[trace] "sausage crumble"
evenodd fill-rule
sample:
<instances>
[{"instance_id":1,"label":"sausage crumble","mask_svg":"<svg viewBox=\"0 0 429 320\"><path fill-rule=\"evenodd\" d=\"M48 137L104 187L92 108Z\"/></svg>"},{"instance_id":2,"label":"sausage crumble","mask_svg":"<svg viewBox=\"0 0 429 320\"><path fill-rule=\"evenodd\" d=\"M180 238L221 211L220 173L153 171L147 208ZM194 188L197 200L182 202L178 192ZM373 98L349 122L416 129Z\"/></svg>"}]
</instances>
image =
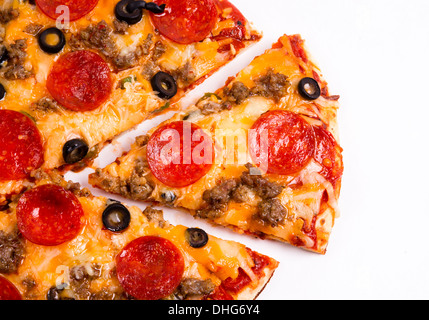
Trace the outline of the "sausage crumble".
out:
<instances>
[{"instance_id":1,"label":"sausage crumble","mask_svg":"<svg viewBox=\"0 0 429 320\"><path fill-rule=\"evenodd\" d=\"M205 207L197 211L196 216L202 218L215 219L220 217L227 211L229 202L234 201L239 203L243 203L249 200L251 193L255 194L262 199L258 205L258 213L252 217L254 220L258 220L271 225L276 226L282 222L286 216L287 210L276 197L280 195L284 187L257 174L250 174L251 169L259 171L250 164L246 164L247 171L244 171L239 179L232 179L224 180L212 189L206 190L203 194L203 199L205 203Z\"/></svg>"},{"instance_id":2,"label":"sausage crumble","mask_svg":"<svg viewBox=\"0 0 429 320\"><path fill-rule=\"evenodd\" d=\"M270 99L274 99L277 103L283 96L287 95L287 91L290 86L290 83L287 76L279 73L275 73L273 69L269 69L266 75L254 80L255 86L251 88L249 88L243 83L239 81L233 83L230 89L228 86L223 89L223 93L227 100L228 101L239 105L244 102L248 98L254 96L261 96Z\"/></svg>"}]
</instances>

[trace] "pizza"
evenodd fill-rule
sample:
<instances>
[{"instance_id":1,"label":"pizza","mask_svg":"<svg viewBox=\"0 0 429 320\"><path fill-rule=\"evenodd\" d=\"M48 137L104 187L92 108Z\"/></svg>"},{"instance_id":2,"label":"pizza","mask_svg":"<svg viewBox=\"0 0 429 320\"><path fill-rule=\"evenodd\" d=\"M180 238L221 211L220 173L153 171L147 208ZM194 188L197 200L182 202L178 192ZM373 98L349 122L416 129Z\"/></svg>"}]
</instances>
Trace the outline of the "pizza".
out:
<instances>
[{"instance_id":1,"label":"pizza","mask_svg":"<svg viewBox=\"0 0 429 320\"><path fill-rule=\"evenodd\" d=\"M320 69L312 60L300 35L285 36L219 89L206 93L194 105L182 107L180 99L249 46L260 40L261 35L229 0L155 0L148 2L137 0L7 0L0 3L0 300L240 300L255 299L271 279L279 263L274 259L236 242L210 235L200 228L169 224L159 207L177 208L214 225L231 228L238 233L282 241L321 254L325 253L335 220L339 215L338 203L343 171L343 161L337 126L338 96L330 94ZM115 138L145 121L171 110L175 114L149 131L138 135L130 150L103 169L93 164L101 150ZM69 171L78 172L88 166L95 170L88 177L89 184L110 194L144 202L145 210L105 196L94 196L92 191L64 178Z\"/></svg>"},{"instance_id":2,"label":"pizza","mask_svg":"<svg viewBox=\"0 0 429 320\"><path fill-rule=\"evenodd\" d=\"M91 184L108 192L118 194L135 200L152 201L168 206L187 209L194 217L204 219L214 224L229 227L240 233L256 235L262 238L276 239L321 254L325 253L335 219L339 214L337 202L340 192L343 169L342 150L338 142L337 115L339 96L330 94L326 83L319 68L313 63L299 35L285 35L267 51L258 57L235 77L229 79L226 85L214 93L207 93L194 105L175 115L136 140L131 149L113 163L102 169L98 167L89 179Z\"/></svg>"},{"instance_id":3,"label":"pizza","mask_svg":"<svg viewBox=\"0 0 429 320\"><path fill-rule=\"evenodd\" d=\"M57 171L47 172L39 169L36 174L37 178L22 194L15 196L8 205L0 210L0 300L12 299L85 300L165 299L184 300L188 299L215 300L254 299L266 285L278 265L278 261L254 251L239 243L223 240L207 234L203 229L174 226L164 219L162 211L149 206L144 211L107 198L93 196L89 190L82 188L76 183L65 181Z\"/></svg>"},{"instance_id":4,"label":"pizza","mask_svg":"<svg viewBox=\"0 0 429 320\"><path fill-rule=\"evenodd\" d=\"M57 168L62 171L79 170L89 164L98 154L101 149L115 137L145 120L167 110L174 110L185 93L201 83L215 71L236 57L238 53L261 38L237 8L226 0L170 0L149 2L129 0L15 0L1 2L0 11L0 111L4 113L0 118L0 127L2 134L7 133L1 142L9 144L0 158L0 204L4 203L9 195L18 193L26 187L31 171L40 168L47 170ZM17 113L23 114L35 123L32 125Z\"/></svg>"}]
</instances>

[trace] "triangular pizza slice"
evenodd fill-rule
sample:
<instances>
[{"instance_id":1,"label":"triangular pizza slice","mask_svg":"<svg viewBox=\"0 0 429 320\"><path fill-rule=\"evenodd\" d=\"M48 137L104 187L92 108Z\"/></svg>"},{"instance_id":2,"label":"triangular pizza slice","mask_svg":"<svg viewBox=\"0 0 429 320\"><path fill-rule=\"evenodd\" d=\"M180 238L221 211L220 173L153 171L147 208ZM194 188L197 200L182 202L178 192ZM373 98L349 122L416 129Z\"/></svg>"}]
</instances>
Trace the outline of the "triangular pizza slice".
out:
<instances>
[{"instance_id":1,"label":"triangular pizza slice","mask_svg":"<svg viewBox=\"0 0 429 320\"><path fill-rule=\"evenodd\" d=\"M213 300L255 299L269 281L278 265L274 259L256 252L239 243L223 240L207 234L203 229L174 226L164 219L162 211L148 206L144 211L103 197L95 197L87 190L72 182L66 182L58 173L35 170L36 180L19 195L15 195L9 204L0 209L0 300L19 299L42 300L118 300L130 299L149 300L161 299L184 300L190 299Z\"/></svg>"},{"instance_id":2,"label":"triangular pizza slice","mask_svg":"<svg viewBox=\"0 0 429 320\"><path fill-rule=\"evenodd\" d=\"M168 109L174 109L182 96L232 59L242 50L261 38L236 7L227 0L167 0L150 2L130 0L48 0L9 1L0 6L0 124L2 153L0 157L0 205L4 200L6 195L19 192L23 187L31 171L40 167L44 169L60 168L66 170L83 167L96 156L103 146L119 134L133 127L148 118ZM29 135L18 123L29 122L16 113L23 114L34 122ZM21 143L26 139L32 143Z\"/></svg>"},{"instance_id":3,"label":"triangular pizza slice","mask_svg":"<svg viewBox=\"0 0 429 320\"><path fill-rule=\"evenodd\" d=\"M337 122L338 96L330 95L320 70L311 60L299 35L288 36L284 35L273 47L257 58L234 78L229 79L225 87L214 93L208 93L193 106L154 128L146 135L138 137L131 150L103 169L98 169L90 177L90 185L136 200L155 201L170 206L187 209L196 217L205 219L215 224L230 227L239 232L288 242L296 246L320 253L325 253L328 241L338 210L337 201L339 196L343 170L342 151L338 141Z\"/></svg>"}]
</instances>

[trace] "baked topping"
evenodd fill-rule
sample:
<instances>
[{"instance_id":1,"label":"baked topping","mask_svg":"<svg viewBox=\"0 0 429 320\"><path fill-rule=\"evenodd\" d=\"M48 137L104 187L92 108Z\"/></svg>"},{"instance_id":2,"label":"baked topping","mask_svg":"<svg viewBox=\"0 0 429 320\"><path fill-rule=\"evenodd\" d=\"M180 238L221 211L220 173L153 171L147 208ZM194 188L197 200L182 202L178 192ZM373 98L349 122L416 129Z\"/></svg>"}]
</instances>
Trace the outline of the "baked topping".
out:
<instances>
[{"instance_id":1,"label":"baked topping","mask_svg":"<svg viewBox=\"0 0 429 320\"><path fill-rule=\"evenodd\" d=\"M273 99L277 102L284 96L287 94L287 90L291 83L287 80L288 77L280 73L275 73L273 69L269 69L267 74L255 80L255 86L251 90L251 94L255 96L260 96Z\"/></svg>"},{"instance_id":2,"label":"baked topping","mask_svg":"<svg viewBox=\"0 0 429 320\"><path fill-rule=\"evenodd\" d=\"M177 85L175 79L170 75L164 72L159 72L153 76L151 80L151 83L153 91L155 91L158 96L163 99L170 99L176 95L177 93Z\"/></svg>"},{"instance_id":3,"label":"baked topping","mask_svg":"<svg viewBox=\"0 0 429 320\"><path fill-rule=\"evenodd\" d=\"M82 160L87 156L89 149L89 148L86 142L81 139L73 139L69 141L68 141L64 144L62 152L65 163L70 164L74 164Z\"/></svg>"},{"instance_id":4,"label":"baked topping","mask_svg":"<svg viewBox=\"0 0 429 320\"><path fill-rule=\"evenodd\" d=\"M125 291L138 299L145 300L157 300L168 296L174 292L181 282L185 268L183 256L179 249L171 242L164 238L153 236L145 236L134 240L125 246L116 258L117 272L118 279Z\"/></svg>"},{"instance_id":5,"label":"baked topping","mask_svg":"<svg viewBox=\"0 0 429 320\"><path fill-rule=\"evenodd\" d=\"M287 214L287 209L284 207L279 199L267 199L269 200L264 200L259 203L257 212L252 218L272 227L276 227L283 222Z\"/></svg>"},{"instance_id":6,"label":"baked topping","mask_svg":"<svg viewBox=\"0 0 429 320\"><path fill-rule=\"evenodd\" d=\"M18 227L25 238L33 243L46 246L55 246L74 239L80 231L82 226L83 210L81 204L74 194L57 185L48 184L39 186L24 193L18 201L16 212Z\"/></svg>"},{"instance_id":7,"label":"baked topping","mask_svg":"<svg viewBox=\"0 0 429 320\"><path fill-rule=\"evenodd\" d=\"M3 300L22 300L21 294L20 293L16 287L8 280L0 275L0 301Z\"/></svg>"},{"instance_id":8,"label":"baked topping","mask_svg":"<svg viewBox=\"0 0 429 320\"><path fill-rule=\"evenodd\" d=\"M176 81L179 88L184 88L188 86L193 82L195 81L196 77L196 73L192 65L188 60L183 66L173 71L172 74L173 77Z\"/></svg>"},{"instance_id":9,"label":"baked topping","mask_svg":"<svg viewBox=\"0 0 429 320\"><path fill-rule=\"evenodd\" d=\"M307 165L313 156L315 148L315 138L312 126L299 115L289 111L278 110L274 110L265 113L259 117L252 127L249 136L249 146L250 154L254 163L259 167L266 169L266 172L281 175L289 175L297 173Z\"/></svg>"},{"instance_id":10,"label":"baked topping","mask_svg":"<svg viewBox=\"0 0 429 320\"><path fill-rule=\"evenodd\" d=\"M66 40L64 35L62 31L57 28L53 27L51 28L45 29L45 30L41 32L38 38L38 42L41 49L45 52L51 54L55 54L60 52L64 47L66 43Z\"/></svg>"},{"instance_id":11,"label":"baked topping","mask_svg":"<svg viewBox=\"0 0 429 320\"><path fill-rule=\"evenodd\" d=\"M17 9L9 8L8 9L0 10L0 24L6 24L11 21L19 17L19 12Z\"/></svg>"},{"instance_id":12,"label":"baked topping","mask_svg":"<svg viewBox=\"0 0 429 320\"><path fill-rule=\"evenodd\" d=\"M126 33L129 27L129 24L124 21L120 21L117 19L116 18L113 22L114 32L121 35L127 34Z\"/></svg>"},{"instance_id":13,"label":"baked topping","mask_svg":"<svg viewBox=\"0 0 429 320\"><path fill-rule=\"evenodd\" d=\"M170 204L174 203L174 202L177 198L176 194L172 191L170 190L168 190L161 193L161 197L165 203Z\"/></svg>"},{"instance_id":14,"label":"baked topping","mask_svg":"<svg viewBox=\"0 0 429 320\"><path fill-rule=\"evenodd\" d=\"M233 103L240 104L246 100L250 95L251 92L250 92L249 88L239 81L237 81L232 84L231 88L227 87L224 88L223 91L224 96L226 97L228 101Z\"/></svg>"},{"instance_id":15,"label":"baked topping","mask_svg":"<svg viewBox=\"0 0 429 320\"><path fill-rule=\"evenodd\" d=\"M112 38L113 29L103 20L96 24L92 24L78 33L72 35L69 41L72 50L93 49L97 50L109 61L113 64L115 68L122 69L130 68L136 65L140 57L151 54L150 49L153 43L152 39L154 34L149 33L146 38L141 44L137 45L135 50L129 50L125 53L121 53L113 37ZM114 23L115 29L118 30L118 22Z\"/></svg>"},{"instance_id":16,"label":"baked topping","mask_svg":"<svg viewBox=\"0 0 429 320\"><path fill-rule=\"evenodd\" d=\"M204 247L207 243L209 239L208 235L207 234L204 230L197 228L189 228L184 232L186 233L185 237L190 246L194 248L200 248Z\"/></svg>"},{"instance_id":17,"label":"baked topping","mask_svg":"<svg viewBox=\"0 0 429 320\"><path fill-rule=\"evenodd\" d=\"M147 160L151 171L156 178L169 187L179 188L188 186L196 182L204 176L211 168L214 161L214 147L211 139L198 125L185 121L177 121L165 125L156 130L152 135L147 146Z\"/></svg>"},{"instance_id":18,"label":"baked topping","mask_svg":"<svg viewBox=\"0 0 429 320\"><path fill-rule=\"evenodd\" d=\"M0 83L0 101L4 99L6 95L6 91L3 85Z\"/></svg>"},{"instance_id":19,"label":"baked topping","mask_svg":"<svg viewBox=\"0 0 429 320\"><path fill-rule=\"evenodd\" d=\"M257 195L263 199L269 199L274 198L281 194L283 187L277 183L271 182L267 179L262 176L261 172L250 164L245 164L248 171L244 171L241 176L241 183L255 191Z\"/></svg>"},{"instance_id":20,"label":"baked topping","mask_svg":"<svg viewBox=\"0 0 429 320\"><path fill-rule=\"evenodd\" d=\"M34 74L29 70L24 67L26 61L27 53L27 39L19 39L6 48L7 56L7 63L5 67L2 71L4 77L9 80L19 80L26 79L32 76Z\"/></svg>"},{"instance_id":21,"label":"baked topping","mask_svg":"<svg viewBox=\"0 0 429 320\"><path fill-rule=\"evenodd\" d=\"M223 110L229 110L232 108L232 104L226 101L222 101L221 97L214 93L207 93L196 103L196 107L200 109L201 110L201 114L206 115L217 113Z\"/></svg>"},{"instance_id":22,"label":"baked topping","mask_svg":"<svg viewBox=\"0 0 429 320\"><path fill-rule=\"evenodd\" d=\"M213 0L155 0L154 4L161 5L165 4L165 12L161 14L151 13L152 22L157 30L164 36L175 42L182 44L189 44L203 40L209 35L216 23L218 15L217 9Z\"/></svg>"},{"instance_id":23,"label":"baked topping","mask_svg":"<svg viewBox=\"0 0 429 320\"><path fill-rule=\"evenodd\" d=\"M224 181L223 181L218 185L211 189L207 190L203 193L203 199L209 206L213 210L219 210L226 211L228 203L231 198L231 194L237 185L237 181L234 179L229 179Z\"/></svg>"},{"instance_id":24,"label":"baked topping","mask_svg":"<svg viewBox=\"0 0 429 320\"><path fill-rule=\"evenodd\" d=\"M261 198L263 202L275 198L281 194L284 187L274 182L271 182L262 176L260 171L250 164L245 165L248 170L243 172L240 179L230 179L224 180L219 184L213 188L205 191L203 194L203 199L208 206L197 211L197 217L204 218L215 219L220 217L227 211L229 202L234 201L240 203L246 202L251 196L251 194L255 194ZM265 213L268 211L264 210L263 215L270 215Z\"/></svg>"},{"instance_id":25,"label":"baked topping","mask_svg":"<svg viewBox=\"0 0 429 320\"><path fill-rule=\"evenodd\" d=\"M124 293L122 288L113 286L98 289L94 288L93 283L100 279L102 276L102 266L96 263L91 264L87 263L83 265L77 265L71 268L69 272L69 278L67 283L61 283L51 287L46 294L46 300L127 300L131 298L125 293Z\"/></svg>"},{"instance_id":26,"label":"baked topping","mask_svg":"<svg viewBox=\"0 0 429 320\"><path fill-rule=\"evenodd\" d=\"M112 89L112 81L110 68L106 62L97 54L91 51L85 50L70 52L63 55L55 62L48 76L46 85L48 90L55 100L68 109L75 111L90 111L95 109L102 105L110 96Z\"/></svg>"},{"instance_id":27,"label":"baked topping","mask_svg":"<svg viewBox=\"0 0 429 320\"><path fill-rule=\"evenodd\" d=\"M25 250L24 244L21 236L17 230L11 233L7 234L0 230L0 273L7 274L18 272L18 268L24 258Z\"/></svg>"},{"instance_id":28,"label":"baked topping","mask_svg":"<svg viewBox=\"0 0 429 320\"><path fill-rule=\"evenodd\" d=\"M129 179L123 180L118 177L111 177L110 175L106 174L100 169L96 169L95 173L92 175L92 179L97 180L98 182L106 191L136 200L147 200L151 195L154 189L154 187L144 176L146 165L139 161L138 161L135 166L133 171Z\"/></svg>"},{"instance_id":29,"label":"baked topping","mask_svg":"<svg viewBox=\"0 0 429 320\"><path fill-rule=\"evenodd\" d=\"M99 51L102 55L109 59L112 59L117 56L117 51L116 45L112 37L111 38L112 28L103 20L95 24L91 24L86 28L82 30L76 34L72 34L69 41L69 45L71 46L72 50L81 50L86 48L91 49L95 49Z\"/></svg>"},{"instance_id":30,"label":"baked topping","mask_svg":"<svg viewBox=\"0 0 429 320\"><path fill-rule=\"evenodd\" d=\"M145 1L125 0L121 0L115 7L115 11L114 11L116 18L120 21L125 21L127 24L132 25L138 23L142 19L143 15L143 8L154 13L160 14L164 12L165 8L165 4L159 6L155 3L146 3Z\"/></svg>"},{"instance_id":31,"label":"baked topping","mask_svg":"<svg viewBox=\"0 0 429 320\"><path fill-rule=\"evenodd\" d=\"M342 153L342 148L338 144L332 134L327 130L320 126L314 126L313 128L315 133L316 141L316 146L314 154L314 160L319 163L322 167L321 174L333 184L335 184L341 177L343 173L343 165L341 151Z\"/></svg>"},{"instance_id":32,"label":"baked topping","mask_svg":"<svg viewBox=\"0 0 429 320\"><path fill-rule=\"evenodd\" d=\"M33 36L35 36L43 29L43 25L35 23L30 23L25 27L24 32L29 34Z\"/></svg>"},{"instance_id":33,"label":"baked topping","mask_svg":"<svg viewBox=\"0 0 429 320\"><path fill-rule=\"evenodd\" d=\"M0 45L0 68L2 67L3 63L4 62L8 60L9 59L9 55L7 50L5 46L3 45ZM1 40L0 43L1 44Z\"/></svg>"},{"instance_id":34,"label":"baked topping","mask_svg":"<svg viewBox=\"0 0 429 320\"><path fill-rule=\"evenodd\" d=\"M319 85L317 81L316 80L312 78L306 77L301 80L298 85L298 91L302 97L308 100L315 100L319 98L321 94L321 90Z\"/></svg>"},{"instance_id":35,"label":"baked topping","mask_svg":"<svg viewBox=\"0 0 429 320\"><path fill-rule=\"evenodd\" d=\"M252 96L261 96L269 99L273 99L277 102L283 97L287 95L287 91L290 85L287 76L280 73L275 73L273 69L268 69L267 73L263 76L259 78L254 80L255 86L251 88L246 87L242 82L238 81L234 82L230 87L226 87L223 89L223 93L227 100L228 101L237 104L241 104L248 98Z\"/></svg>"},{"instance_id":36,"label":"baked topping","mask_svg":"<svg viewBox=\"0 0 429 320\"><path fill-rule=\"evenodd\" d=\"M72 1L68 1L66 2L69 14L69 21L71 22L79 19L83 17L92 11L96 6L99 0L74 0ZM46 15L50 18L56 20L61 17L62 14L64 14L63 10L59 10L57 9L65 4L65 0L36 0L37 7Z\"/></svg>"},{"instance_id":37,"label":"baked topping","mask_svg":"<svg viewBox=\"0 0 429 320\"><path fill-rule=\"evenodd\" d=\"M211 279L201 280L193 278L187 278L182 280L175 295L177 297L182 300L184 299L191 298L197 296L206 296L210 294L214 290L216 286L214 284Z\"/></svg>"},{"instance_id":38,"label":"baked topping","mask_svg":"<svg viewBox=\"0 0 429 320\"><path fill-rule=\"evenodd\" d=\"M154 224L161 228L162 228L166 227L168 223L164 220L163 211L161 210L154 209L153 207L149 206L148 207L147 206L143 212L144 216L145 215L149 222Z\"/></svg>"},{"instance_id":39,"label":"baked topping","mask_svg":"<svg viewBox=\"0 0 429 320\"><path fill-rule=\"evenodd\" d=\"M115 10L114 12L116 17L119 21L123 21L130 25L136 24L142 19L143 15L143 10L145 7L146 3L143 1L126 0L122 0L115 6ZM132 6L129 5L136 2L136 5Z\"/></svg>"},{"instance_id":40,"label":"baked topping","mask_svg":"<svg viewBox=\"0 0 429 320\"><path fill-rule=\"evenodd\" d=\"M129 225L131 220L131 216L129 210L125 206L118 202L114 202L109 204L103 212L102 217L102 221L105 228L112 232L121 232L125 230Z\"/></svg>"},{"instance_id":41,"label":"baked topping","mask_svg":"<svg viewBox=\"0 0 429 320\"><path fill-rule=\"evenodd\" d=\"M44 150L42 137L38 129L34 123L30 118L19 112L10 110L0 110L0 144L2 147L0 158L0 181L9 180L18 180L28 177L31 172L39 167L43 164L44 156Z\"/></svg>"}]
</instances>

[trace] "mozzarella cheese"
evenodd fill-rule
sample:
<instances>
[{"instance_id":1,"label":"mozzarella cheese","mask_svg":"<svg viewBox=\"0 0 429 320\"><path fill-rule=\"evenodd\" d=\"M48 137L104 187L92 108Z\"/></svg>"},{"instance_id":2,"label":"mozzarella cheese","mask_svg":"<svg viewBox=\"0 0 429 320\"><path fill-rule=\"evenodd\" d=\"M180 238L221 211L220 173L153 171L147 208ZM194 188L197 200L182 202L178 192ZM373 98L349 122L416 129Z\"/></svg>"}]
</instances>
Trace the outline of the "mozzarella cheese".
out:
<instances>
[{"instance_id":1,"label":"mozzarella cheese","mask_svg":"<svg viewBox=\"0 0 429 320\"><path fill-rule=\"evenodd\" d=\"M56 149L50 152L49 147L64 141L64 136L57 137L57 135L67 135L67 131L74 130L79 126L87 126L81 130L88 133L85 137L91 146L111 138L141 122L154 110L161 106L166 102L157 98L148 85L147 81L140 79L141 85L125 92L119 89L115 90L111 98L100 108L91 112L79 113L63 110L58 114L45 116L40 126L42 132L48 145L45 167L50 168L56 167L63 163ZM29 112L29 106L36 101L48 95L46 88L46 79L52 65L59 55L49 55L45 53L38 47L36 38L24 32L25 27L32 23L47 26L52 25L52 21L33 7L27 4L21 4L15 1L15 7L20 11L20 16L6 25L6 43L11 43L19 39L27 39L27 63L36 75L28 80L6 81L5 86L8 90L7 98L0 102L0 108L5 108ZM162 38L167 48L166 52L161 58L159 62L165 69L172 71L181 68L189 61L197 71L197 78L204 76L232 58L224 54L216 54L218 46L215 41L207 40L201 43L188 45L179 45ZM148 15L144 15L142 22L130 27L126 35L122 36L114 35L115 40L122 53L131 52L150 33L155 34ZM100 0L98 5L88 16L70 24L70 33L76 33L90 25L103 20L111 24L114 18L113 9L117 1L113 0ZM138 67L132 70L114 74L114 83L131 74L139 75L142 71ZM106 125L101 134L100 129L106 121L122 121L118 126ZM52 128L59 128L53 130L54 134L50 132ZM155 43L159 37L155 36ZM66 45L65 52L69 50Z\"/></svg>"},{"instance_id":2,"label":"mozzarella cheese","mask_svg":"<svg viewBox=\"0 0 429 320\"><path fill-rule=\"evenodd\" d=\"M260 285L259 280L254 274L252 270L254 263L245 246L235 242L223 240L210 236L207 244L202 248L197 249L190 246L186 239L185 232L187 228L183 226L173 226L168 224L163 228L159 228L156 224L149 222L145 215L136 207L129 207L131 215L131 222L129 226L124 232L117 234L110 232L103 227L101 216L106 206L108 199L101 197L78 198L84 210L84 225L79 235L69 242L56 246L40 246L25 240L25 257L16 274L6 275L28 299L46 299L47 292L53 286L61 286L66 287L70 282L70 269L76 266L84 266L90 275L93 270L90 265L98 264L101 269L99 277L91 283L91 289L95 291L104 288L116 288L120 286L117 279L114 275L115 261L116 256L126 244L137 238L149 235L162 237L171 241L182 252L185 263L185 269L184 278L209 279L218 287L224 279L237 277L239 268L244 269L254 282L251 287ZM11 233L12 226L16 226L16 215L14 211L10 214L0 216L0 230ZM24 284L25 279L35 280L36 286L28 292ZM270 273L276 268L277 264L273 259L269 267ZM40 184L49 183L41 180Z\"/></svg>"},{"instance_id":3,"label":"mozzarella cheese","mask_svg":"<svg viewBox=\"0 0 429 320\"><path fill-rule=\"evenodd\" d=\"M203 193L214 187L223 179L239 178L246 169L244 165L252 162L248 150L247 141L249 130L261 114L273 109L287 110L303 114L310 123L316 125L325 123L336 136L336 112L339 102L321 97L315 101L304 101L296 90L299 80L306 76L313 77L315 73L320 74L319 69L310 61L304 62L293 54L289 37L285 36L280 39L281 45L266 51L266 53L258 57L246 68L237 75L230 83L240 81L250 88L255 86L255 80L266 74L268 69L273 68L274 72L286 75L291 83L287 95L278 102L259 96L251 97L239 105L234 105L232 109L204 116L195 106L182 113L177 114L165 123L181 120L185 114L189 115L187 120L196 124L212 137L215 143L216 157L215 163L207 174L195 183L185 188L175 189L168 188L156 179L148 169L145 177L156 185L152 198L156 201L163 202L161 195L167 190L172 190L178 198L174 201L175 206L187 209L194 213L203 206ZM252 218L257 210L258 203L261 199L255 195L245 203L229 202L227 211L219 218L215 219L214 223L234 228L240 232L261 233L279 240L298 243L308 249L323 253L326 249L328 239L335 219L338 215L337 195L331 183L318 173L323 169L315 161L311 161L297 176L281 176L267 174L267 178L286 187L278 197L288 212L285 222L277 227L266 226ZM146 147L133 146L128 153L104 169L114 177L119 177L123 182L131 176L137 159L145 161ZM307 234L303 228L309 228L314 224L316 228L316 244L314 237ZM325 191L328 195L328 206L321 206ZM295 180L302 182L302 187L289 187ZM222 95L222 90L218 90L217 94ZM152 130L149 134L158 128Z\"/></svg>"},{"instance_id":4,"label":"mozzarella cheese","mask_svg":"<svg viewBox=\"0 0 429 320\"><path fill-rule=\"evenodd\" d=\"M166 103L154 93L149 82L141 76L143 65L148 57L142 57L139 65L135 68L113 72L113 82L115 87L111 96L101 107L89 112L74 112L61 107L55 112L38 115L36 123L43 136L45 148L45 156L44 169L54 169L64 164L62 157L62 147L71 137L84 139L90 148L97 146L102 147L105 142L140 123L152 115L152 113ZM24 112L33 115L30 106L42 98L50 96L46 88L46 79L53 64L60 55L70 50L68 44L60 54L54 55L47 54L40 49L35 37L24 32L25 28L32 23L44 27L53 26L54 21L43 14L34 6L15 0L4 4L5 8L12 6L19 10L19 18L11 21L5 26L6 34L5 44L9 45L20 39L26 39L28 47L25 67L35 75L25 80L1 81L7 91L6 98L0 102L0 109L10 109ZM121 54L126 54L136 49L149 34L153 34L153 44L161 39L167 50L158 62L165 71L175 71L190 62L195 71L196 81L204 78L233 58L234 54L216 52L220 45L215 41L209 39L195 44L185 45L176 44L161 36L154 30L148 14L145 14L141 22L131 26L124 35L111 34ZM70 23L66 34L67 40L71 34L76 34L90 25L104 20L111 25L115 18L113 10L118 0L100 0L95 9L85 17ZM126 85L124 90L115 86L119 81L129 76L136 77L137 81L132 86ZM177 108L176 103L184 93L183 89L172 99L170 109ZM0 194L4 195L10 189L0 189ZM232 20L225 20L225 27L229 27ZM19 188L12 191L19 192ZM244 44L249 45L251 40Z\"/></svg>"}]
</instances>

